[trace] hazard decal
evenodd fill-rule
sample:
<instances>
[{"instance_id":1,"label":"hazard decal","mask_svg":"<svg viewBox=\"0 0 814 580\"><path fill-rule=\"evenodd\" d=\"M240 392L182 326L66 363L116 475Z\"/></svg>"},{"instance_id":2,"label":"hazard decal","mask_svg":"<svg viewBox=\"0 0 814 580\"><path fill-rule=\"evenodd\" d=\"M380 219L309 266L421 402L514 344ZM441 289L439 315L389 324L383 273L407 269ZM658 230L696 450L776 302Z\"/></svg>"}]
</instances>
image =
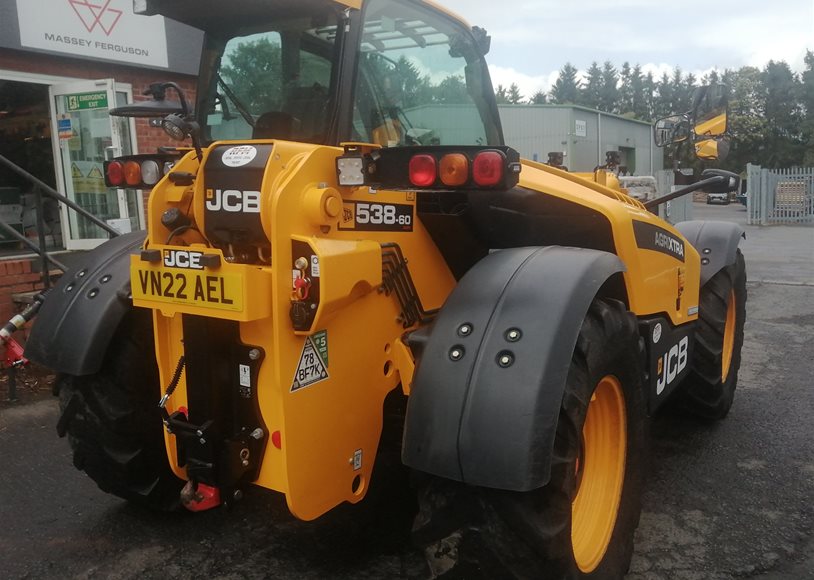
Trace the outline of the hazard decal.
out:
<instances>
[{"instance_id":1,"label":"hazard decal","mask_svg":"<svg viewBox=\"0 0 814 580\"><path fill-rule=\"evenodd\" d=\"M103 179L104 177L98 165L94 165L88 173L87 176L88 178L99 179Z\"/></svg>"},{"instance_id":2,"label":"hazard decal","mask_svg":"<svg viewBox=\"0 0 814 580\"><path fill-rule=\"evenodd\" d=\"M314 337L309 337L306 338L292 384L290 391L293 392L312 385L329 378L326 359L327 351L327 344L324 349L318 348L313 339ZM322 338L327 343L326 336Z\"/></svg>"}]
</instances>

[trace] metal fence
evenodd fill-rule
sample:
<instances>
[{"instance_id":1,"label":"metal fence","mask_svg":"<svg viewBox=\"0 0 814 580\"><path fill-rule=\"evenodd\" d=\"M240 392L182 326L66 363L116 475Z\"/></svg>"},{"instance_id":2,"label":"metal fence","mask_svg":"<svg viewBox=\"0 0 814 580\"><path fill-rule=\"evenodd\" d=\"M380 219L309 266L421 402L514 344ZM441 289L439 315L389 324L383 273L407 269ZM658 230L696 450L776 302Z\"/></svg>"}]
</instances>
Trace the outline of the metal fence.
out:
<instances>
[{"instance_id":1,"label":"metal fence","mask_svg":"<svg viewBox=\"0 0 814 580\"><path fill-rule=\"evenodd\" d=\"M747 167L747 182L748 186L747 197L748 223L754 225L793 224L814 224L814 168L796 168L773 170L750 164Z\"/></svg>"}]
</instances>

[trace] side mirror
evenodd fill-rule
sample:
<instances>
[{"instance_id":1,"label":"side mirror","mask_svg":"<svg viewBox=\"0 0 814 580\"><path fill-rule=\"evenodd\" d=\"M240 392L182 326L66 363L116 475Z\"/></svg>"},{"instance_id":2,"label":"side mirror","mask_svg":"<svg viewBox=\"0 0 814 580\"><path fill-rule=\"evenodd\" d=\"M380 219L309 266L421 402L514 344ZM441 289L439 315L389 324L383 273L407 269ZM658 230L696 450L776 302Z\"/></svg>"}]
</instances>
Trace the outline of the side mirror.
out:
<instances>
[{"instance_id":1,"label":"side mirror","mask_svg":"<svg viewBox=\"0 0 814 580\"><path fill-rule=\"evenodd\" d=\"M168 115L189 115L189 111L184 94L178 85L172 82L152 83L142 94L152 96L154 100L134 103L111 109L109 113L111 116L145 118L164 117ZM173 88L179 96L179 101L166 100L166 88Z\"/></svg>"},{"instance_id":2,"label":"side mirror","mask_svg":"<svg viewBox=\"0 0 814 580\"><path fill-rule=\"evenodd\" d=\"M152 118L163 117L173 114L179 115L183 114L183 109L179 101L163 100L151 100L125 105L111 109L109 113L111 116L132 118Z\"/></svg>"},{"instance_id":3,"label":"side mirror","mask_svg":"<svg viewBox=\"0 0 814 580\"><path fill-rule=\"evenodd\" d=\"M654 126L654 139L656 146L660 147L685 141L689 138L691 133L690 129L691 125L689 117L684 114L665 117L657 120Z\"/></svg>"},{"instance_id":4,"label":"side mirror","mask_svg":"<svg viewBox=\"0 0 814 580\"><path fill-rule=\"evenodd\" d=\"M701 176L702 180L720 176L720 184L705 187L705 190L711 193L728 193L734 191L739 191L740 185L740 177L735 173L719 169L707 169L702 172Z\"/></svg>"},{"instance_id":5,"label":"side mirror","mask_svg":"<svg viewBox=\"0 0 814 580\"><path fill-rule=\"evenodd\" d=\"M202 159L202 153L199 135L199 126L192 118L184 92L180 86L173 82L164 82L162 83L152 83L143 94L152 96L154 100L145 102L122 106L111 110L109 114L113 116L128 117L164 117L161 125L166 134L173 139L181 141L187 137L191 137L198 159ZM177 93L179 100L175 101L166 100L166 91L170 87Z\"/></svg>"}]
</instances>

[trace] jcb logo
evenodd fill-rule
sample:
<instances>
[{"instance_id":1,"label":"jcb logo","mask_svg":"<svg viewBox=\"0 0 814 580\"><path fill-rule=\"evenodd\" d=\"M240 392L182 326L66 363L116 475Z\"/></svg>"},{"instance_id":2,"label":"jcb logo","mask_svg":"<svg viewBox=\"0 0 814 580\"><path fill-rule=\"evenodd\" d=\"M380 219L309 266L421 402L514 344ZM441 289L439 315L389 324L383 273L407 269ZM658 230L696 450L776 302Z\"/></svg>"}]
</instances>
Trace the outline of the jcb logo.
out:
<instances>
[{"instance_id":1,"label":"jcb logo","mask_svg":"<svg viewBox=\"0 0 814 580\"><path fill-rule=\"evenodd\" d=\"M173 267L189 269L204 269L201 260L203 253L183 250L165 250L163 257L163 264L168 267Z\"/></svg>"},{"instance_id":2,"label":"jcb logo","mask_svg":"<svg viewBox=\"0 0 814 580\"><path fill-rule=\"evenodd\" d=\"M206 209L212 211L224 211L236 213L240 212L247 213L260 213L260 191L246 191L232 190L208 189L206 193Z\"/></svg>"},{"instance_id":3,"label":"jcb logo","mask_svg":"<svg viewBox=\"0 0 814 580\"><path fill-rule=\"evenodd\" d=\"M673 382L678 374L686 367L688 359L688 349L689 341L688 337L684 337L678 344L672 346L667 354L663 357L659 358L657 372L658 374L656 395L658 395L662 393L667 385Z\"/></svg>"}]
</instances>

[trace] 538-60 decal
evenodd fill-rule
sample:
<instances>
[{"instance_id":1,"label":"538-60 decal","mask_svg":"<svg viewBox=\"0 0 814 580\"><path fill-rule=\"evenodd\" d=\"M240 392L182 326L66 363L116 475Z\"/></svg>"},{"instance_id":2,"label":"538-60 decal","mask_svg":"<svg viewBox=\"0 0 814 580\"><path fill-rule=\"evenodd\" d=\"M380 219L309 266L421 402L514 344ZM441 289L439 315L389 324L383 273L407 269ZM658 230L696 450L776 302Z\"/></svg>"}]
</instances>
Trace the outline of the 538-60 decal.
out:
<instances>
[{"instance_id":1,"label":"538-60 decal","mask_svg":"<svg viewBox=\"0 0 814 580\"><path fill-rule=\"evenodd\" d=\"M390 231L409 232L413 230L413 206L409 204L385 203L350 201L345 201L339 227L342 230L373 231Z\"/></svg>"}]
</instances>

